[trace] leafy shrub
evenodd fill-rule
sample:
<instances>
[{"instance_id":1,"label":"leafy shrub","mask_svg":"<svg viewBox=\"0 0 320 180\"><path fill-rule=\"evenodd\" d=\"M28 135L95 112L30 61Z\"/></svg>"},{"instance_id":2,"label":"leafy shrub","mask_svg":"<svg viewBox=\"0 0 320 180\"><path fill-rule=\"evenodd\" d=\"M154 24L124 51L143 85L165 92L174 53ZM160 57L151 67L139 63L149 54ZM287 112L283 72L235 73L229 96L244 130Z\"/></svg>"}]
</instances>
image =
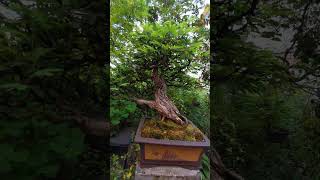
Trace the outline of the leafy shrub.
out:
<instances>
[{"instance_id":1,"label":"leafy shrub","mask_svg":"<svg viewBox=\"0 0 320 180\"><path fill-rule=\"evenodd\" d=\"M315 170L319 161L319 148L317 141L320 139L315 137L317 133L316 128L319 123L318 119L311 116L306 116L306 112L308 112L307 97L305 93L298 91L289 92L284 90L268 88L258 93L250 92L238 92L227 86L215 88L215 95L214 104L212 104L213 113L214 143L225 163L227 167L234 169L247 179L313 179L318 176ZM293 172L289 174L286 172Z\"/></svg>"},{"instance_id":2,"label":"leafy shrub","mask_svg":"<svg viewBox=\"0 0 320 180\"><path fill-rule=\"evenodd\" d=\"M3 142L4 138L11 141L11 144L3 143L0 146L2 152L0 155L0 173L5 175L11 179L34 179L37 177L51 178L55 177L57 172L58 172L61 160L67 159L75 162L84 149L83 138L82 132L76 128L70 128L68 124L56 124L43 120L42 121L32 120L33 121L23 123L19 122L2 122L0 126L1 132L0 136ZM15 170L19 168L19 172Z\"/></svg>"},{"instance_id":3,"label":"leafy shrub","mask_svg":"<svg viewBox=\"0 0 320 180\"><path fill-rule=\"evenodd\" d=\"M111 100L110 116L111 120L111 124L113 125L117 125L121 123L121 121L125 120L129 117L130 113L133 113L136 109L136 104L133 102L125 100Z\"/></svg>"},{"instance_id":4,"label":"leafy shrub","mask_svg":"<svg viewBox=\"0 0 320 180\"><path fill-rule=\"evenodd\" d=\"M209 95L207 89L197 88L184 89L180 88L172 88L169 93L175 103L180 111L206 134L209 135L210 129L210 118L209 99Z\"/></svg>"},{"instance_id":5,"label":"leafy shrub","mask_svg":"<svg viewBox=\"0 0 320 180\"><path fill-rule=\"evenodd\" d=\"M134 179L135 167L136 166L132 165L128 168L130 169L125 169L123 166L123 161L125 161L128 155L129 154L126 154L121 156L114 154L111 157L110 168L111 166L110 173L111 180L116 180L120 179L127 180L132 180Z\"/></svg>"},{"instance_id":6,"label":"leafy shrub","mask_svg":"<svg viewBox=\"0 0 320 180\"><path fill-rule=\"evenodd\" d=\"M106 84L101 76L107 74L104 68L105 56L100 56L98 52L106 51L100 42L99 23L103 21L96 13L102 9L101 2L87 1L70 1L66 0L58 1L51 1L35 0L36 6L31 7L18 1L7 1L7 7L19 13L19 20L0 19L1 26L0 31L0 58L2 62L0 69L1 76L0 97L0 152L0 175L8 179L43 179L62 178L58 177L61 171L65 170L65 164L75 165L79 163L78 158L85 148L83 134L75 122L75 117L68 118L71 113L62 109L62 104L67 106L86 109L80 112L85 114L89 111L100 109L105 102L106 92ZM71 172L69 178L73 178ZM75 12L80 13L75 16ZM91 108L83 108L85 106Z\"/></svg>"},{"instance_id":7,"label":"leafy shrub","mask_svg":"<svg viewBox=\"0 0 320 180\"><path fill-rule=\"evenodd\" d=\"M209 180L210 178L210 161L207 155L205 153L202 158L201 165L202 165L201 172L201 180Z\"/></svg>"}]
</instances>

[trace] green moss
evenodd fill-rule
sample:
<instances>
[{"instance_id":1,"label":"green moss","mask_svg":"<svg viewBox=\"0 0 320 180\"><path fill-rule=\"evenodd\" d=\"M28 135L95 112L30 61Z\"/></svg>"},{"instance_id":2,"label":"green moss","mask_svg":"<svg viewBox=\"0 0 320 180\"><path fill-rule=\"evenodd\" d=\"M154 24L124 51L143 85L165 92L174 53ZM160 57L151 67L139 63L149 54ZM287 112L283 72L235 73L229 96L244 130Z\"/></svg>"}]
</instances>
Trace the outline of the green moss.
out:
<instances>
[{"instance_id":1,"label":"green moss","mask_svg":"<svg viewBox=\"0 0 320 180\"><path fill-rule=\"evenodd\" d=\"M144 122L144 125L141 132L141 136L146 138L165 139L173 140L192 141L202 141L204 140L202 134L200 130L189 123L182 125L177 124L174 122L170 120L163 120L163 121L156 119L152 119Z\"/></svg>"}]
</instances>

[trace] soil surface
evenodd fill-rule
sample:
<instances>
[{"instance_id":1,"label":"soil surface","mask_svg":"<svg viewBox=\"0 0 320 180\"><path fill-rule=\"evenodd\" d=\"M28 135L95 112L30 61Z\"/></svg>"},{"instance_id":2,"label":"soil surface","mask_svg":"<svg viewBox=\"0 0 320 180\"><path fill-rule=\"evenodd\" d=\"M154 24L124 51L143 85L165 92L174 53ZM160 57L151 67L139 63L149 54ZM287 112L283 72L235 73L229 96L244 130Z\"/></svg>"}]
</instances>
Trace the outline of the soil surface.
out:
<instances>
[{"instance_id":1,"label":"soil surface","mask_svg":"<svg viewBox=\"0 0 320 180\"><path fill-rule=\"evenodd\" d=\"M181 125L174 122L170 120L163 120L163 121L156 119L153 119L145 121L141 131L141 136L146 138L165 139L171 140L192 141L204 141L203 135L202 135L201 131L190 123L188 123Z\"/></svg>"}]
</instances>

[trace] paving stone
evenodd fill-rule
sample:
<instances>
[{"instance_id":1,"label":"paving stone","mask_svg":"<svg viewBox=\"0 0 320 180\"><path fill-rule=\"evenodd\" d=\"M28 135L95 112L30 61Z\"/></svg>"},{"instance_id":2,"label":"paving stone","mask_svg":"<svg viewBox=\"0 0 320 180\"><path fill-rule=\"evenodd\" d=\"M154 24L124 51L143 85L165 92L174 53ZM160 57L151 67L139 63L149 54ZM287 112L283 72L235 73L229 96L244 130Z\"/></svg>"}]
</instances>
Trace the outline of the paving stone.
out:
<instances>
[{"instance_id":1,"label":"paving stone","mask_svg":"<svg viewBox=\"0 0 320 180\"><path fill-rule=\"evenodd\" d=\"M179 167L167 166L163 166L148 168L142 168L138 165L137 164L135 175L135 180L200 180L200 171L198 170L192 170Z\"/></svg>"}]
</instances>

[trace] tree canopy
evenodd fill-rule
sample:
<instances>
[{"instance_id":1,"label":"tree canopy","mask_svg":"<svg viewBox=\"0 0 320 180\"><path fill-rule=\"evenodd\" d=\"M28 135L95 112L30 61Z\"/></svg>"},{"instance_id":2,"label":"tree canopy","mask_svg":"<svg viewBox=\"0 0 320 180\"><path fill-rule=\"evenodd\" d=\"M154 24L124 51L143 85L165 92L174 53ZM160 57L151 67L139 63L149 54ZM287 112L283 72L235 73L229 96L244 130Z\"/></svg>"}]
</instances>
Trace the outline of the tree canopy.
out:
<instances>
[{"instance_id":1,"label":"tree canopy","mask_svg":"<svg viewBox=\"0 0 320 180\"><path fill-rule=\"evenodd\" d=\"M189 6L192 1L130 1L131 5L136 4L131 14L122 9L121 11L122 6L118 6L123 1L113 1L111 4L111 10L121 9L114 14L111 13L111 40L118 43L119 47L116 45L111 50L111 89L113 96L113 100L118 98L130 100L143 97L150 98L153 96L153 84L151 80L152 67L157 64L160 75L163 76L166 82L169 87L200 87L202 83L190 75L190 73L197 73L205 67L208 63L208 57L209 53L208 48L208 30L203 26L199 25L199 11L200 1L194 1L195 5ZM120 18L118 13L123 13L121 17L129 17L124 19Z\"/></svg>"}]
</instances>

